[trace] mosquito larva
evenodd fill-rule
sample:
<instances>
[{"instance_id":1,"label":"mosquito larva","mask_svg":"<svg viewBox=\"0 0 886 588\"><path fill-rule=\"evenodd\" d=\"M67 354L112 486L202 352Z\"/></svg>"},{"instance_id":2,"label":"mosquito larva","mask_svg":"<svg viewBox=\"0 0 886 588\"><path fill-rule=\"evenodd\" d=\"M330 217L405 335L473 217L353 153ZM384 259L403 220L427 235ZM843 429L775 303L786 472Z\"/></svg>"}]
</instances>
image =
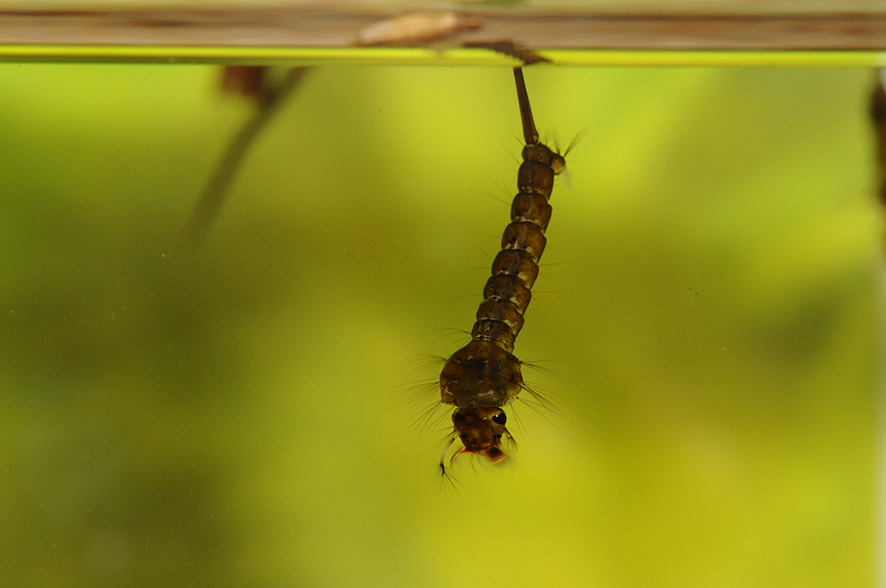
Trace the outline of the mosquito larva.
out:
<instances>
[{"instance_id":1,"label":"mosquito larva","mask_svg":"<svg viewBox=\"0 0 886 588\"><path fill-rule=\"evenodd\" d=\"M440 376L441 402L456 406L452 416L454 431L441 456L440 471L446 476L445 454L457 438L463 443L450 460L450 465L458 456L468 453L484 455L492 463L502 462L507 456L502 446L502 439L512 439L506 426L507 416L503 408L514 401L525 387L521 371L522 362L513 354L515 340L524 323L524 314L531 299L531 290L539 271L538 264L546 244L544 233L550 220L552 209L549 203L555 176L566 170L565 158L540 142L534 123L521 67L516 67L514 72L525 143L518 175L518 193L514 198L511 209L511 221L504 230L501 250L492 263L492 273L483 290L484 300L479 307L469 343L457 351L446 361Z\"/></svg>"}]
</instances>

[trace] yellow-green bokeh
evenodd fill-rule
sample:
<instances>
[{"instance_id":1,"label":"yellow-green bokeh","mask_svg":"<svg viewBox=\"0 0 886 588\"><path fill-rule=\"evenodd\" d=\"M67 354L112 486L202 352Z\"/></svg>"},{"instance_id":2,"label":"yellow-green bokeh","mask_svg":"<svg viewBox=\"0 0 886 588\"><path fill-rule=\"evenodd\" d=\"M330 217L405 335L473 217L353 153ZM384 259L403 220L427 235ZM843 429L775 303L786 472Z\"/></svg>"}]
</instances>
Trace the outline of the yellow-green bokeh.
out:
<instances>
[{"instance_id":1,"label":"yellow-green bokeh","mask_svg":"<svg viewBox=\"0 0 886 588\"><path fill-rule=\"evenodd\" d=\"M179 254L174 240L227 140L249 115L249 105L218 91L218 68L202 66L1 65L0 70L0 571L3 586L287 586L813 587L873 586L877 416L879 210L875 206L874 144L866 110L873 75L867 70L531 68L525 74L539 130L563 144L585 132L569 157L573 189L556 186L547 252L516 353L550 371L527 369L527 378L558 401L562 416L517 406L519 453L513 468L458 465L459 492L440 492L433 475L446 418L416 436L410 425L433 400L405 401L403 391L435 374L420 358L453 352L469 330L514 190L520 129L512 78L508 68L316 68L254 145L208 241L195 260Z\"/></svg>"}]
</instances>

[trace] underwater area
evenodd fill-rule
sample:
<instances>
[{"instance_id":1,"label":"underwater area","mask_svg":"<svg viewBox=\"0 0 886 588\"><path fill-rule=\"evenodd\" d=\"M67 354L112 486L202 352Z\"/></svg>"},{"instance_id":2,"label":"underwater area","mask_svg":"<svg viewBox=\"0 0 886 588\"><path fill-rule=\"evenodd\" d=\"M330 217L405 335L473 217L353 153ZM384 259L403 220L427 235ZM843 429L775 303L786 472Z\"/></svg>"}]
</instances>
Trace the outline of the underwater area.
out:
<instances>
[{"instance_id":1,"label":"underwater area","mask_svg":"<svg viewBox=\"0 0 886 588\"><path fill-rule=\"evenodd\" d=\"M420 417L440 396L430 385L446 357L466 342L515 192L522 131L509 67L330 66L313 68L249 150L219 217L198 252L184 250L177 239L215 164L253 109L246 100L220 92L218 65L0 64L0 584L19 588L123 586L340 587L792 587L875 586L877 579L882 239L870 97L875 77L870 69L531 67L524 74L541 136L564 146L581 137L567 157L572 188L557 180L545 256L515 354L528 363L523 376L558 407L539 411L518 401L510 427L519 445L514 459L501 467L464 457L455 463L455 488L440 483L437 461L452 425L443 407L429 424Z\"/></svg>"}]
</instances>

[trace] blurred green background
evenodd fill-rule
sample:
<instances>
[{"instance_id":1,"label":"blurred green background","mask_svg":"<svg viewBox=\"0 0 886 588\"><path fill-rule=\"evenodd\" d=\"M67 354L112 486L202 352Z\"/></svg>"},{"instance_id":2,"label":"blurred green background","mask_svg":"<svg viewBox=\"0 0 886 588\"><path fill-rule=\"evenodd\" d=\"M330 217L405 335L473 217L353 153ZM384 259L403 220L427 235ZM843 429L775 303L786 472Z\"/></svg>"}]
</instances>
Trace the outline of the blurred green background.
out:
<instances>
[{"instance_id":1,"label":"blurred green background","mask_svg":"<svg viewBox=\"0 0 886 588\"><path fill-rule=\"evenodd\" d=\"M470 328L515 189L520 127L511 71L497 68L317 68L253 146L210 239L195 258L179 254L174 240L226 143L251 113L247 102L220 93L216 66L5 65L0 72L0 583L11 587L180 586L391 586L820 587L874 585L878 414L880 212L875 205L874 141L866 111L874 74L868 70L529 68L526 78L539 130L563 144L587 131L569 157L573 188L555 187L548 247L516 354L545 368L524 375L560 403L562 417L517 405L519 453L512 468L458 463L459 491L441 491L433 478L447 419L416 433L412 423L435 398L404 400L413 385L437 375L428 357L454 352Z\"/></svg>"}]
</instances>

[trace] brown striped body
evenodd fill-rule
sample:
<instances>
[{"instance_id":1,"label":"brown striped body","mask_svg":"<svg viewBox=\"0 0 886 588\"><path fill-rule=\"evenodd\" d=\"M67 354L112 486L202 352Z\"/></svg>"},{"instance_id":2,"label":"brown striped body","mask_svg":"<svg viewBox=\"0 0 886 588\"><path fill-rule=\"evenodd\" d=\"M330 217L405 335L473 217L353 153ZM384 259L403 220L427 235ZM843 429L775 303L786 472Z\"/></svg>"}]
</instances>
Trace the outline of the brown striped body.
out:
<instances>
[{"instance_id":1,"label":"brown striped body","mask_svg":"<svg viewBox=\"0 0 886 588\"><path fill-rule=\"evenodd\" d=\"M480 305L472 331L472 340L448 359L441 373L440 382L442 402L457 407L452 417L455 428L454 438L459 437L463 444L452 459L463 453L480 453L496 463L506 457L501 447L501 438L508 435L503 407L513 402L524 387L520 360L513 355L515 341L524 323L524 315L531 299L531 289L538 275L540 259L546 246L545 231L550 220L552 210L549 203L555 176L565 169L565 159L539 142L530 113L527 127L528 97L521 106L527 143L522 152L523 161L518 172L518 192L511 205L511 221L504 230L501 248L492 265L492 273L483 290L484 301ZM518 97L521 89L522 75L517 76Z\"/></svg>"}]
</instances>

